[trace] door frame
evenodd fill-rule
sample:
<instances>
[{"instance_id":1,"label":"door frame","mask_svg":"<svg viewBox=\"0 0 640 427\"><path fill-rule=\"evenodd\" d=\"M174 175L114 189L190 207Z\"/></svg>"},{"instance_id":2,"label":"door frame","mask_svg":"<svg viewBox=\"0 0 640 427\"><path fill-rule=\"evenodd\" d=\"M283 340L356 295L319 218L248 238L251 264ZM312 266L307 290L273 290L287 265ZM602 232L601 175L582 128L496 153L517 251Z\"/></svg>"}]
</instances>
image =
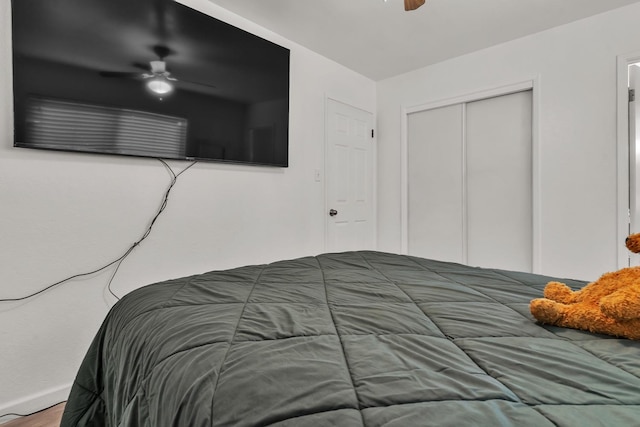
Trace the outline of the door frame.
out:
<instances>
[{"instance_id":1,"label":"door frame","mask_svg":"<svg viewBox=\"0 0 640 427\"><path fill-rule=\"evenodd\" d=\"M630 180L629 133L628 72L629 65L640 61L640 51L617 55L617 180L617 221L616 234L617 268L629 267L629 253L625 246L625 241L630 229L630 205L629 201L630 191L629 178Z\"/></svg>"},{"instance_id":2,"label":"door frame","mask_svg":"<svg viewBox=\"0 0 640 427\"><path fill-rule=\"evenodd\" d=\"M377 147L377 143L376 114L366 108L361 107L349 102L325 93L324 98L324 137L323 172L322 177L324 204L323 216L324 238L323 247L325 252L327 251L329 226L328 213L331 208L329 200L327 174L330 169L329 164L329 133L328 128L330 124L329 115L329 103L332 102L343 104L351 108L359 110L371 115L373 133L373 138L371 139L372 147L371 159L372 187L371 201L372 241L373 250L377 248Z\"/></svg>"},{"instance_id":3,"label":"door frame","mask_svg":"<svg viewBox=\"0 0 640 427\"><path fill-rule=\"evenodd\" d=\"M524 91L532 90L532 221L532 272L537 273L541 272L540 259L541 236L540 217L540 194L539 125L540 83L539 75L528 79L491 87L468 93L437 99L414 105L402 105L400 113L401 135L401 253L408 254L408 207L409 203L408 196L408 118L409 114L453 105L462 104ZM463 200L463 241L463 262L467 263L466 254L466 202ZM463 168L463 181L465 172Z\"/></svg>"}]
</instances>

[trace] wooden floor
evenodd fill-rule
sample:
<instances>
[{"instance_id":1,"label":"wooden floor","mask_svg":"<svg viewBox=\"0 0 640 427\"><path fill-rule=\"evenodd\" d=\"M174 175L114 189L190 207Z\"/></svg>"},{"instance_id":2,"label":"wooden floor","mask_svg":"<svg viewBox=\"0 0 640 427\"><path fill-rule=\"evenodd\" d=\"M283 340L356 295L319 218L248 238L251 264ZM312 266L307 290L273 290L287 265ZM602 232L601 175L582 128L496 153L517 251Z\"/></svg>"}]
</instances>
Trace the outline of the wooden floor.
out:
<instances>
[{"instance_id":1,"label":"wooden floor","mask_svg":"<svg viewBox=\"0 0 640 427\"><path fill-rule=\"evenodd\" d=\"M65 403L61 403L57 405L45 410L29 416L10 421L1 425L3 427L59 427Z\"/></svg>"}]
</instances>

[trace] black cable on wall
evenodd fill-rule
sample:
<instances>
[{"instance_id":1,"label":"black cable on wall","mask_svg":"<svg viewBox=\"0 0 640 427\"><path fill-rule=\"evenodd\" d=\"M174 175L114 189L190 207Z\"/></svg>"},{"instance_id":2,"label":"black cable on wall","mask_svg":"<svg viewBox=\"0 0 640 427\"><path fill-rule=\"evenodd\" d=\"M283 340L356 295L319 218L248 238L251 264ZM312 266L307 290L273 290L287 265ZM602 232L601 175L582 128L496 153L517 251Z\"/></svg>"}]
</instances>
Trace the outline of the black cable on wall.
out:
<instances>
[{"instance_id":1,"label":"black cable on wall","mask_svg":"<svg viewBox=\"0 0 640 427\"><path fill-rule=\"evenodd\" d=\"M192 162L179 173L175 173L165 160L159 158L156 160L160 161L171 175L171 181L165 192L160 206L157 212L152 219L149 225L141 237L134 243L119 257L97 269L87 272L76 274L51 284L40 290L24 296L15 298L1 298L0 302L11 302L27 300L62 284L77 278L83 277L95 274L115 265L115 269L107 285L107 289L117 300L121 299L112 290L111 285L122 263L133 251L137 247L149 236L155 223L167 206L170 193L173 187L176 183L179 176L197 163L197 161Z\"/></svg>"}]
</instances>

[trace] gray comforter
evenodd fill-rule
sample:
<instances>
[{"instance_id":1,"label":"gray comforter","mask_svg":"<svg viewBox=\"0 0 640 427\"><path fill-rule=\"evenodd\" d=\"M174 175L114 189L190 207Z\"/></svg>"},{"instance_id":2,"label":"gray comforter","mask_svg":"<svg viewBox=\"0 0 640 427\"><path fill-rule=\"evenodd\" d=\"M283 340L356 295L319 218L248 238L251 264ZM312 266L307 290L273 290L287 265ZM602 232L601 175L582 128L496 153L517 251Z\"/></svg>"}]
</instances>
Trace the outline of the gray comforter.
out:
<instances>
[{"instance_id":1,"label":"gray comforter","mask_svg":"<svg viewBox=\"0 0 640 427\"><path fill-rule=\"evenodd\" d=\"M323 255L223 271L217 271L151 285L132 292L114 306L94 340L79 371L64 413L62 426L458 426L640 426L640 342L538 325L528 312L528 301L539 296L550 277L469 266L377 252L351 252ZM564 281L575 288L583 287L583 282Z\"/></svg>"}]
</instances>

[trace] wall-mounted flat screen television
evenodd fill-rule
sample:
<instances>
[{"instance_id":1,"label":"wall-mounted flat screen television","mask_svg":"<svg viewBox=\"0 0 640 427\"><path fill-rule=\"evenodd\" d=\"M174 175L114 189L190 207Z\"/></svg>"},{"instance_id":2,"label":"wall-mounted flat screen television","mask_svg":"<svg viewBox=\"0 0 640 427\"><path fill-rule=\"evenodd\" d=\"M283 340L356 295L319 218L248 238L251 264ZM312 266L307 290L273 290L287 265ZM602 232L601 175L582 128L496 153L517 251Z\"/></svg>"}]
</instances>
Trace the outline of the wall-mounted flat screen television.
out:
<instances>
[{"instance_id":1,"label":"wall-mounted flat screen television","mask_svg":"<svg viewBox=\"0 0 640 427\"><path fill-rule=\"evenodd\" d=\"M12 0L13 83L14 93L14 146L56 150L176 159L208 160L284 167L288 165L288 147L290 50L172 0Z\"/></svg>"}]
</instances>

